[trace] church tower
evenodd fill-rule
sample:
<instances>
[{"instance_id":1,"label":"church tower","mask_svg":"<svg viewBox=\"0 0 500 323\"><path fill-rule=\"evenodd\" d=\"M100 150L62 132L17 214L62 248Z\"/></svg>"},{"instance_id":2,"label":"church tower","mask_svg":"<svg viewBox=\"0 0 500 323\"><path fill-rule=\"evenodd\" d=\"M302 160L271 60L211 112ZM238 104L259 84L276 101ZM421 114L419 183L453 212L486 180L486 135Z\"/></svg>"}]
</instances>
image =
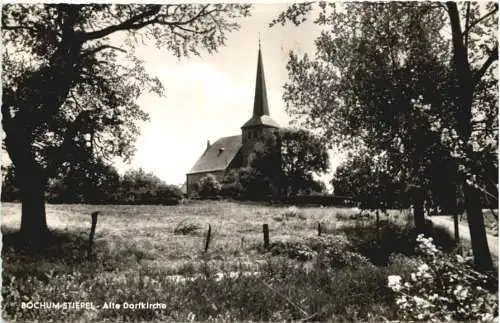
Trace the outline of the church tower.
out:
<instances>
[{"instance_id":1,"label":"church tower","mask_svg":"<svg viewBox=\"0 0 500 323\"><path fill-rule=\"evenodd\" d=\"M275 132L279 129L279 125L270 117L264 73L261 46L259 40L256 81L253 111L252 117L241 127L242 131L242 142L243 166L247 166L250 162L249 158L253 150L254 145L263 137L265 133L271 133Z\"/></svg>"}]
</instances>

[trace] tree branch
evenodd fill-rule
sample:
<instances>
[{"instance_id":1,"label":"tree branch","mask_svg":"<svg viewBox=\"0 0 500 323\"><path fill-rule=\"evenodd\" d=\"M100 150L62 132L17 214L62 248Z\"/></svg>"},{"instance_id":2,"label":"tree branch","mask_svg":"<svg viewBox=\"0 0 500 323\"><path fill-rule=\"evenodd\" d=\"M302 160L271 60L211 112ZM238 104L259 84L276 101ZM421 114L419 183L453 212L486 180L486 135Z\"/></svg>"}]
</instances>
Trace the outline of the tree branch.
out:
<instances>
[{"instance_id":1,"label":"tree branch","mask_svg":"<svg viewBox=\"0 0 500 323\"><path fill-rule=\"evenodd\" d=\"M208 33L214 30L215 28L215 26L212 27L207 29L197 30L189 28L184 27L181 25L177 25L175 26L171 26L174 28L176 27L184 31L197 34L201 34Z\"/></svg>"},{"instance_id":2,"label":"tree branch","mask_svg":"<svg viewBox=\"0 0 500 323\"><path fill-rule=\"evenodd\" d=\"M452 1L448 1L446 4L450 20L452 36L452 42L454 50L454 58L456 67L460 70L461 73L470 73L470 69L468 60L462 37L462 30L460 25L460 21L458 9L456 3Z\"/></svg>"},{"instance_id":3,"label":"tree branch","mask_svg":"<svg viewBox=\"0 0 500 323\"><path fill-rule=\"evenodd\" d=\"M100 51L106 49L110 49L117 50L124 53L127 53L127 51L121 48L110 45L103 45L91 50L87 51L82 54L82 57L86 57L90 55L95 54Z\"/></svg>"},{"instance_id":4,"label":"tree branch","mask_svg":"<svg viewBox=\"0 0 500 323\"><path fill-rule=\"evenodd\" d=\"M27 26L11 25L6 25L2 24L2 29L10 31L21 30L28 30L34 32L37 30L35 28L31 26Z\"/></svg>"},{"instance_id":5,"label":"tree branch","mask_svg":"<svg viewBox=\"0 0 500 323\"><path fill-rule=\"evenodd\" d=\"M141 14L131 18L117 25L110 26L95 32L85 33L83 37L85 41L92 40L104 37L114 32L122 30L137 30L149 25L156 24L170 26L174 26L184 31L194 33L201 34L212 31L213 28L201 30L199 31L195 29L184 27L183 26L189 25L195 22L197 19L211 15L213 13L218 11L218 9L214 9L206 12L210 5L206 5L201 8L199 12L192 17L186 20L182 20L182 18L176 21L170 21L166 19L168 15L160 15L153 17L160 12L161 8L159 5ZM178 5L174 11L173 17L175 13L179 6ZM150 20L141 21L146 18L151 18Z\"/></svg>"},{"instance_id":6,"label":"tree branch","mask_svg":"<svg viewBox=\"0 0 500 323\"><path fill-rule=\"evenodd\" d=\"M470 5L471 5L470 1L468 2L467 3L466 18L465 27L466 31L469 27L470 15ZM469 34L465 32L463 32L462 35L465 36L464 44L465 48L466 55L468 56L468 50Z\"/></svg>"},{"instance_id":7,"label":"tree branch","mask_svg":"<svg viewBox=\"0 0 500 323\"><path fill-rule=\"evenodd\" d=\"M491 52L489 56L480 69L475 72L474 75L473 82L473 86L475 86L486 72L489 67L497 60L498 60L498 43L493 50Z\"/></svg>"},{"instance_id":8,"label":"tree branch","mask_svg":"<svg viewBox=\"0 0 500 323\"><path fill-rule=\"evenodd\" d=\"M98 39L106 36L117 31L124 30L136 30L153 23L157 20L156 19L148 20L140 22L144 19L152 17L160 11L161 7L160 5L154 5L151 9L146 11L123 22L119 24L110 26L100 30L88 33L84 33L83 37L85 41Z\"/></svg>"},{"instance_id":9,"label":"tree branch","mask_svg":"<svg viewBox=\"0 0 500 323\"><path fill-rule=\"evenodd\" d=\"M497 2L495 5L495 9L486 14L482 17L473 22L469 25L466 24L466 27L462 34L462 36L463 36L469 33L470 30L482 21L484 20L498 11L499 7ZM470 7L470 4L469 5Z\"/></svg>"}]
</instances>

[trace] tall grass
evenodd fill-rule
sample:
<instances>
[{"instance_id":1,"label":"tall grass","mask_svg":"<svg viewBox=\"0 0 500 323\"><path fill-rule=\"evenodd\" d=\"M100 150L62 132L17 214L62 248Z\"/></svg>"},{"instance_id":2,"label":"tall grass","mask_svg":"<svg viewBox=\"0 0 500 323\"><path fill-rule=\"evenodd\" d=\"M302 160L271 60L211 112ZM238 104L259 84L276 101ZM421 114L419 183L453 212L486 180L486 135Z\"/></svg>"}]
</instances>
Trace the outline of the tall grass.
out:
<instances>
[{"instance_id":1,"label":"tall grass","mask_svg":"<svg viewBox=\"0 0 500 323\"><path fill-rule=\"evenodd\" d=\"M208 201L169 207L143 206L121 206L49 205L47 209L49 225L53 231L51 245L34 255L24 252L15 230L19 223L20 205L8 204L2 209L3 257L2 314L4 319L15 321L150 321L188 321L192 320L247 321L309 320L314 321L377 321L397 319L393 296L387 287L387 276L393 274L408 276L415 267L412 251L413 232L395 220L382 221L378 240L375 233L374 220L368 217L361 220L349 214L349 209L325 208L300 208L283 221L277 222L272 219L289 211L287 207ZM21 309L22 301L89 301L98 306L106 302L122 303L157 302L167 304L164 310L139 309L55 310ZM91 213L98 208L103 214L98 220L93 262L86 259L86 247ZM204 228L208 223L213 227L212 242L207 253L203 252L204 237L190 223ZM262 249L262 223L270 224L271 250ZM317 222L326 225L322 237L317 237ZM221 271L231 277L236 272L241 274L235 278L219 280ZM193 278L177 281L171 278L176 275ZM258 272L258 275L244 275L248 272ZM337 217L339 211L345 218Z\"/></svg>"},{"instance_id":2,"label":"tall grass","mask_svg":"<svg viewBox=\"0 0 500 323\"><path fill-rule=\"evenodd\" d=\"M170 279L168 270L158 267L140 266L144 258L137 256L137 250L132 248L127 250L102 248L99 250L106 255L97 262L87 262L77 256L69 253L55 257L55 250L48 250L37 257L29 255L20 256L11 249L16 248L14 235L7 234L5 241L8 245L4 252L6 265L2 294L4 298L4 318L11 320L36 320L89 321L114 320L123 321L156 320L185 321L193 319L200 320L251 320L256 321L279 320L296 320L308 318L315 320L368 320L395 319L395 310L391 294L386 287L386 276L396 271L400 272L399 268L374 266L369 264L355 263L339 265L339 259L348 254L347 245L336 246L327 239L311 239L307 242L310 249L317 251L311 262L295 261L291 255L267 253L262 256L264 261L259 267L260 275L218 280L215 273L221 270L211 266L209 261L201 261L199 267L183 267L183 274L202 273L201 277L178 284ZM19 307L21 301L88 301L98 305L108 302L121 303L158 302L167 304L166 310L118 310L114 309L86 310L24 310ZM72 236L62 233L55 237L61 244L61 248L77 245L82 241ZM333 252L327 252L332 248L338 248Z\"/></svg>"}]
</instances>

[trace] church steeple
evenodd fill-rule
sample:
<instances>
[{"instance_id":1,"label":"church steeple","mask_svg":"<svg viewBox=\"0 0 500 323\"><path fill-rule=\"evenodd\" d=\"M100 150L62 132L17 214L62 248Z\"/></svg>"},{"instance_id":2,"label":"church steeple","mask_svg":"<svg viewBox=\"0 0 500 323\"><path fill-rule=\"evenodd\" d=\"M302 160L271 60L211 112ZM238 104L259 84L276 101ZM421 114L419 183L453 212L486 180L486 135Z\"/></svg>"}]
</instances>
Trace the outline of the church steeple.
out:
<instances>
[{"instance_id":1,"label":"church steeple","mask_svg":"<svg viewBox=\"0 0 500 323\"><path fill-rule=\"evenodd\" d=\"M278 132L279 126L270 116L264 73L262 54L261 46L259 37L259 43L256 78L253 113L251 118L241 127L242 131L242 163L245 167L251 164L252 156L255 150L255 145L260 142L267 135Z\"/></svg>"},{"instance_id":2,"label":"church steeple","mask_svg":"<svg viewBox=\"0 0 500 323\"><path fill-rule=\"evenodd\" d=\"M270 117L270 113L268 104L267 95L266 85L265 81L263 64L261 44L259 38L259 44L257 66L256 80L255 89L254 100L253 113L251 119L246 122L242 127L242 129L251 128L279 128L279 125Z\"/></svg>"},{"instance_id":3,"label":"church steeple","mask_svg":"<svg viewBox=\"0 0 500 323\"><path fill-rule=\"evenodd\" d=\"M259 45L257 66L256 83L255 90L254 103L253 116L259 117L263 115L269 115L269 110L267 98L267 94L265 80L263 64L262 57L261 44L259 38Z\"/></svg>"}]
</instances>

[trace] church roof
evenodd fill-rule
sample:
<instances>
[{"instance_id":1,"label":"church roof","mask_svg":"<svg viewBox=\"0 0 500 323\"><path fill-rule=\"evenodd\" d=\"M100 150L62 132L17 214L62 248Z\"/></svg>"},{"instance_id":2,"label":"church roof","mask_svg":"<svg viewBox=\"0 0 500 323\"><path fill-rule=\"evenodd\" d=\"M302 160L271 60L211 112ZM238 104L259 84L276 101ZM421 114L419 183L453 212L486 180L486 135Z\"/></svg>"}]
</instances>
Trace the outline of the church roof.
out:
<instances>
[{"instance_id":1,"label":"church roof","mask_svg":"<svg viewBox=\"0 0 500 323\"><path fill-rule=\"evenodd\" d=\"M223 170L227 169L239 151L242 146L242 139L241 135L234 135L236 136L231 136L219 138L218 140L208 147L189 172L188 174Z\"/></svg>"},{"instance_id":2,"label":"church roof","mask_svg":"<svg viewBox=\"0 0 500 323\"><path fill-rule=\"evenodd\" d=\"M265 81L261 47L259 42L258 60L257 65L256 83L254 101L253 115L251 119L246 122L242 127L243 128L256 126L260 126L279 127L279 126L270 116L268 102L267 97L267 93Z\"/></svg>"},{"instance_id":3,"label":"church roof","mask_svg":"<svg viewBox=\"0 0 500 323\"><path fill-rule=\"evenodd\" d=\"M242 128L246 128L258 126L264 126L280 128L277 122L273 120L270 116L266 115L262 115L264 116L254 116L243 125Z\"/></svg>"}]
</instances>

